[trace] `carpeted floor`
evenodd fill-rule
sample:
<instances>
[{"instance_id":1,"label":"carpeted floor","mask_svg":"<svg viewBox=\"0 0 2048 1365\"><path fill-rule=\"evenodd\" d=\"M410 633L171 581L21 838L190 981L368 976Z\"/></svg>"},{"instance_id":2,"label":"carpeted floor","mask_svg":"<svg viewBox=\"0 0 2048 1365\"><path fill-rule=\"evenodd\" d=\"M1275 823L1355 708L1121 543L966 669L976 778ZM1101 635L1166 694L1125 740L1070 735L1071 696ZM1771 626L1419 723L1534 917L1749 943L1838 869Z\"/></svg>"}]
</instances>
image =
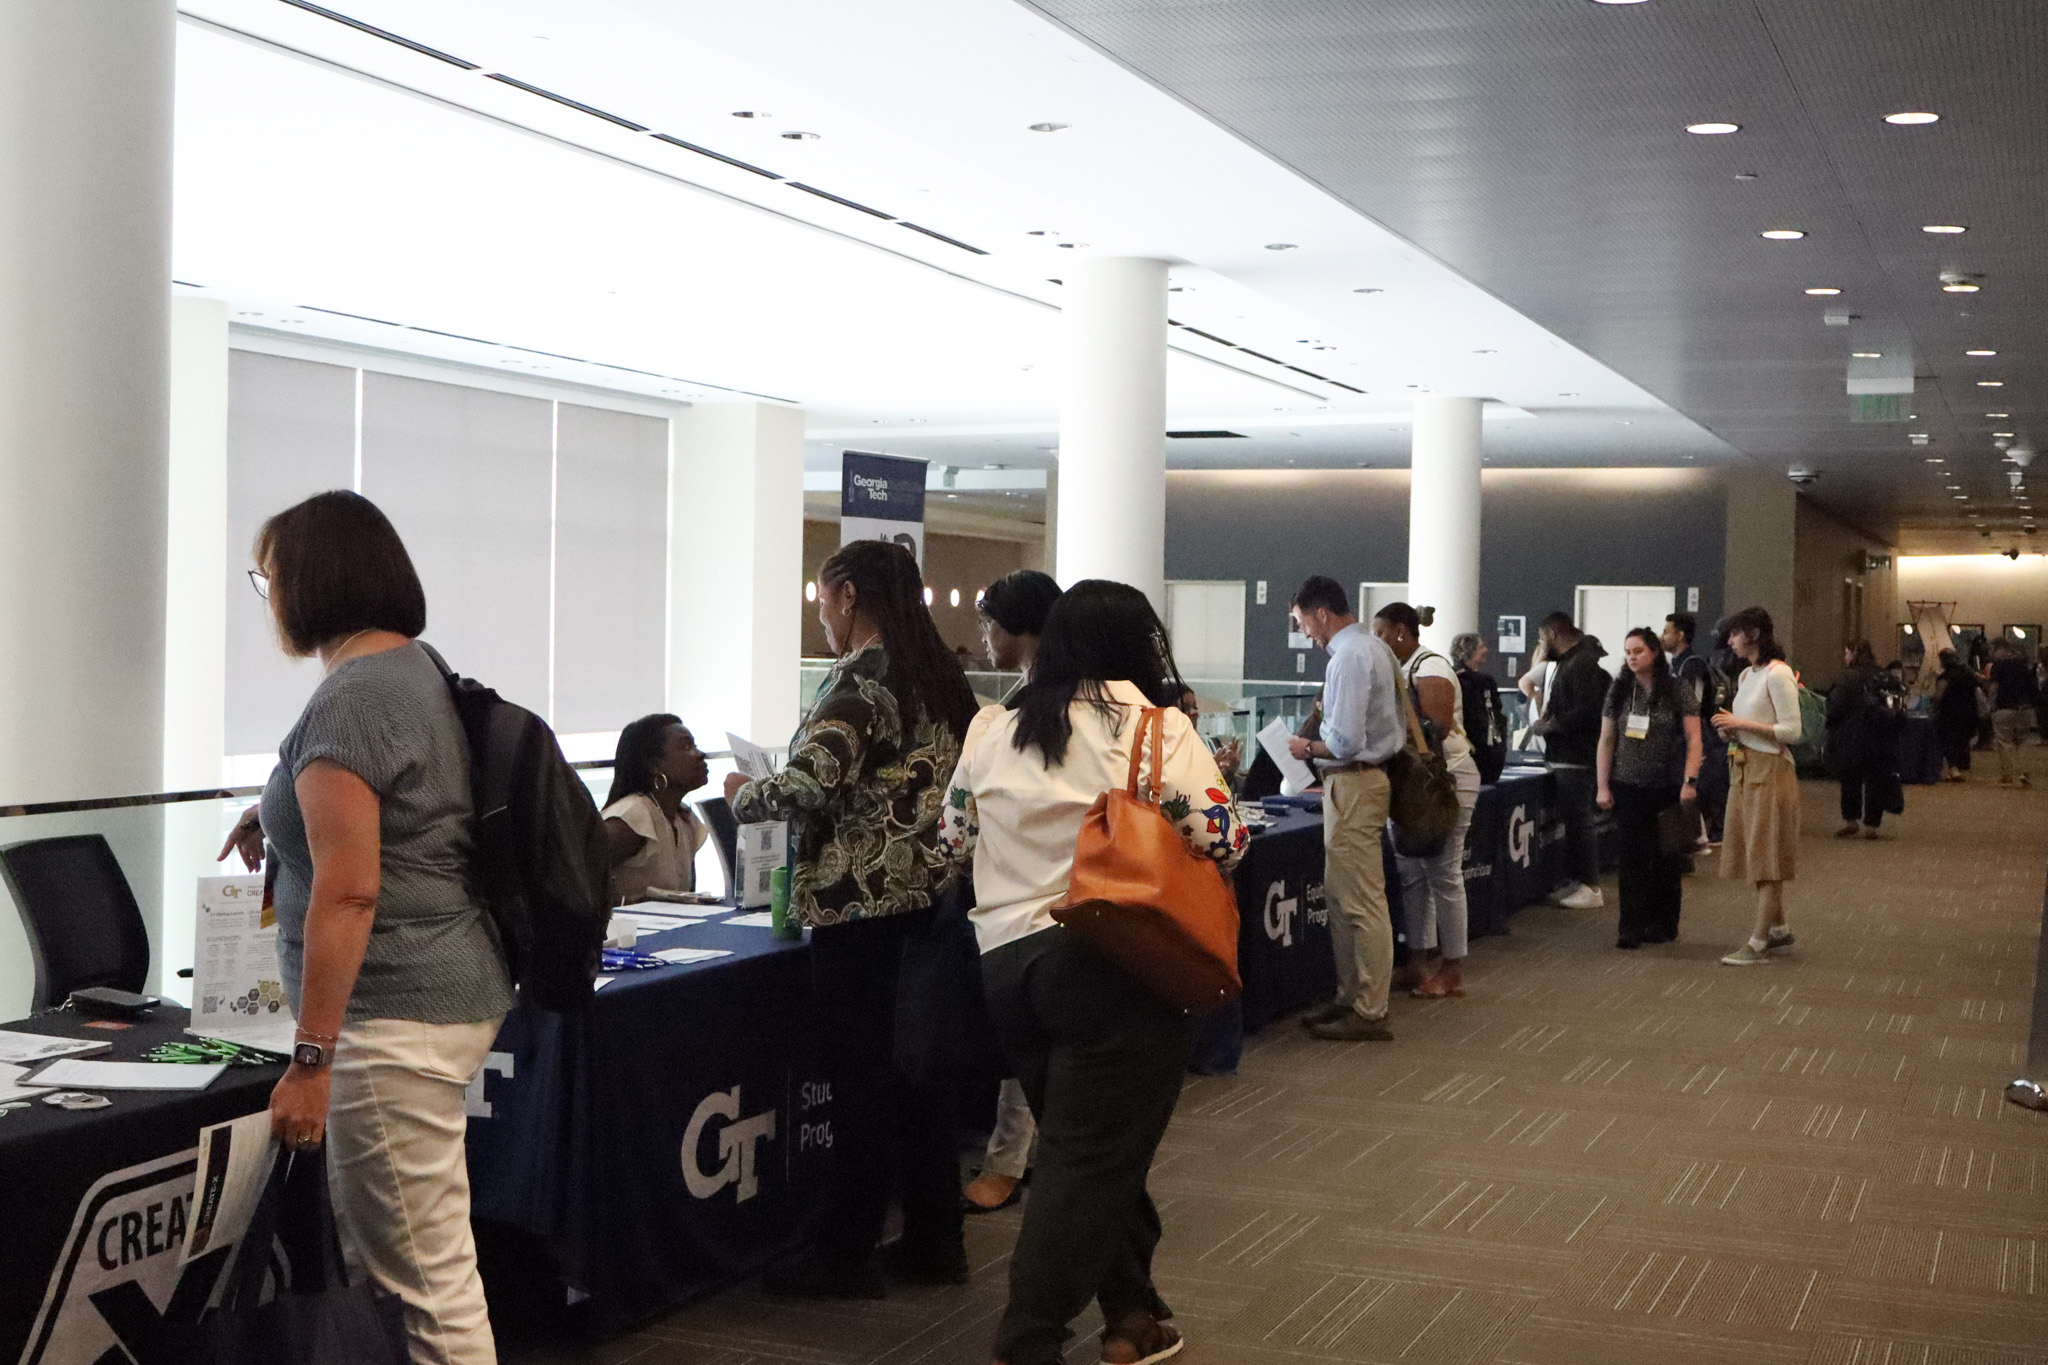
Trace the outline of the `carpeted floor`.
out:
<instances>
[{"instance_id":1,"label":"carpeted floor","mask_svg":"<svg viewBox=\"0 0 2048 1365\"><path fill-rule=\"evenodd\" d=\"M1514 918L1512 936L1476 943L1462 1001L1397 1001L1394 1044L1323 1044L1281 1024L1253 1039L1238 1078L1191 1080L1152 1177L1167 1225L1157 1275L1187 1337L1190 1365L1706 1362L1812 1362L1816 1365L1995 1365L2048 1359L2048 1119L2001 1100L2025 1056L2041 916L2048 793L1998 789L1987 779L1967 787L1915 788L1882 842L1836 841L1833 784L1807 783L1801 874L1787 901L1800 946L1769 966L1735 970L1715 961L1746 930L1746 890L1718 880L1710 858L1688 883L1682 942L1630 953L1613 950L1613 915L1532 907ZM602 1346L519 1354L520 1362L603 1365L987 1365L1017 1212L970 1220L971 1287L898 1291L874 1305L791 1305L743 1287ZM1096 1361L1092 1334L1072 1343L1070 1362Z\"/></svg>"}]
</instances>

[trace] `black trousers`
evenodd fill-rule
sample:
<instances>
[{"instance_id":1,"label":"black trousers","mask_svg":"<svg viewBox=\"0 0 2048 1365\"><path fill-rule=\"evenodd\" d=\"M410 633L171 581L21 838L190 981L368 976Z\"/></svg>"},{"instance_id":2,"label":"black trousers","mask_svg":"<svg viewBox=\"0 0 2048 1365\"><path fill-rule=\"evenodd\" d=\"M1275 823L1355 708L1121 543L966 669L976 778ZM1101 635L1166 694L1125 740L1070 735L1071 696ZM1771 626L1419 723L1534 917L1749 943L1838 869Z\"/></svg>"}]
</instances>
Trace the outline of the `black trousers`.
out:
<instances>
[{"instance_id":1,"label":"black trousers","mask_svg":"<svg viewBox=\"0 0 2048 1365\"><path fill-rule=\"evenodd\" d=\"M1840 808L1843 820L1848 823L1861 823L1871 829L1878 829L1893 800L1893 790L1899 780L1890 763L1872 766L1861 766L1843 774L1838 779L1840 787Z\"/></svg>"},{"instance_id":2,"label":"black trousers","mask_svg":"<svg viewBox=\"0 0 2048 1365\"><path fill-rule=\"evenodd\" d=\"M1150 1263L1162 1229L1146 1187L1147 1172L1172 1114L1191 1054L1197 1021L1164 1004L1065 930L1054 927L994 949L981 959L992 1023L1039 1126L1032 1185L1011 1263L1009 1303L999 1329L994 1355L1009 1365L1057 1365L1073 1319L1095 1298L1111 1323L1136 1310L1161 1318L1168 1312L1152 1284Z\"/></svg>"},{"instance_id":3,"label":"black trousers","mask_svg":"<svg viewBox=\"0 0 2048 1365\"><path fill-rule=\"evenodd\" d=\"M1596 810L1597 780L1593 767L1560 766L1553 768L1560 817L1565 827L1567 874L1591 888L1601 885Z\"/></svg>"},{"instance_id":4,"label":"black trousers","mask_svg":"<svg viewBox=\"0 0 2048 1365\"><path fill-rule=\"evenodd\" d=\"M816 928L811 937L812 981L825 1064L833 1086L833 1176L815 1242L824 1250L850 1256L866 1255L880 1242L892 1192L901 1195L906 1245L921 1249L957 1244L963 1232L951 1093L940 1076L908 1074L899 1057L899 1020L919 1003L901 998L906 954L914 958L933 931L933 913L928 910Z\"/></svg>"},{"instance_id":5,"label":"black trousers","mask_svg":"<svg viewBox=\"0 0 2048 1365\"><path fill-rule=\"evenodd\" d=\"M1699 807L1709 840L1717 844L1721 841L1729 788L1729 768L1725 744L1703 719L1703 757L1697 790Z\"/></svg>"},{"instance_id":6,"label":"black trousers","mask_svg":"<svg viewBox=\"0 0 2048 1365\"><path fill-rule=\"evenodd\" d=\"M1681 910L1683 854L1667 855L1661 851L1658 835L1658 815L1680 801L1679 786L1648 787L1616 782L1611 784L1620 850L1618 934L1620 938L1652 942L1669 941L1676 937Z\"/></svg>"}]
</instances>

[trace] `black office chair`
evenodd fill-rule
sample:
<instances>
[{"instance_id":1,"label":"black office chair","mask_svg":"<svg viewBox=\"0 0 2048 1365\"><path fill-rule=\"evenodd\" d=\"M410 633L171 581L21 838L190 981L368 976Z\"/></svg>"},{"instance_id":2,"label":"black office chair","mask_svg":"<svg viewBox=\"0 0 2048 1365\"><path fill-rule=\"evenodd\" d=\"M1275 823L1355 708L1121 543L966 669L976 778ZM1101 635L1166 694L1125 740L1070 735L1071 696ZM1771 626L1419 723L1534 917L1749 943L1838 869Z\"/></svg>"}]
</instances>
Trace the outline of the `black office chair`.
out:
<instances>
[{"instance_id":1,"label":"black office chair","mask_svg":"<svg viewBox=\"0 0 2048 1365\"><path fill-rule=\"evenodd\" d=\"M726 894L729 899L736 895L739 882L738 853L738 826L725 797L715 797L695 803L717 847L726 880Z\"/></svg>"},{"instance_id":2,"label":"black office chair","mask_svg":"<svg viewBox=\"0 0 2048 1365\"><path fill-rule=\"evenodd\" d=\"M0 872L22 918L35 970L33 1008L39 1010L63 1003L73 990L97 985L141 993L148 975L150 952L143 917L129 885L106 839L97 833L26 841L0 848Z\"/></svg>"}]
</instances>

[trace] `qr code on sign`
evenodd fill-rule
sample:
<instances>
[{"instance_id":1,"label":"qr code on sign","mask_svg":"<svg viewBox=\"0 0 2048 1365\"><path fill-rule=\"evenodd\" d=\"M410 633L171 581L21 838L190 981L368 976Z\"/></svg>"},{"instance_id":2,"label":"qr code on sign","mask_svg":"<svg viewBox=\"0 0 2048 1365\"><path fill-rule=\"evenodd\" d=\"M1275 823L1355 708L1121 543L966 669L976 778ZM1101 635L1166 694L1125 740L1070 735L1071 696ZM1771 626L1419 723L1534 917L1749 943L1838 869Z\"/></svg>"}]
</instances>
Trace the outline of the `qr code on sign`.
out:
<instances>
[{"instance_id":1,"label":"qr code on sign","mask_svg":"<svg viewBox=\"0 0 2048 1365\"><path fill-rule=\"evenodd\" d=\"M207 996L202 998L201 1013L214 1013L219 1009L220 1005L219 997L213 996Z\"/></svg>"}]
</instances>

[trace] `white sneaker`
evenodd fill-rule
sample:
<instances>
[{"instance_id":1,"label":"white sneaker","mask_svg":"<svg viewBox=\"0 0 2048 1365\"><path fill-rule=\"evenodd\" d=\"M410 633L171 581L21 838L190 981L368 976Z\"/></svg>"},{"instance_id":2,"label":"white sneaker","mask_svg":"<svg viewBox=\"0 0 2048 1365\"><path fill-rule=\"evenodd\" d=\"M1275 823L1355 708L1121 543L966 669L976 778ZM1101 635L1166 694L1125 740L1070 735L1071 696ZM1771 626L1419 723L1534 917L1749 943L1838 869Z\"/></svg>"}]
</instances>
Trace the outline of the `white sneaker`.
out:
<instances>
[{"instance_id":1,"label":"white sneaker","mask_svg":"<svg viewBox=\"0 0 2048 1365\"><path fill-rule=\"evenodd\" d=\"M1582 884L1573 892L1556 902L1560 907L1575 910L1594 910L1604 908L1604 896L1601 888Z\"/></svg>"}]
</instances>

